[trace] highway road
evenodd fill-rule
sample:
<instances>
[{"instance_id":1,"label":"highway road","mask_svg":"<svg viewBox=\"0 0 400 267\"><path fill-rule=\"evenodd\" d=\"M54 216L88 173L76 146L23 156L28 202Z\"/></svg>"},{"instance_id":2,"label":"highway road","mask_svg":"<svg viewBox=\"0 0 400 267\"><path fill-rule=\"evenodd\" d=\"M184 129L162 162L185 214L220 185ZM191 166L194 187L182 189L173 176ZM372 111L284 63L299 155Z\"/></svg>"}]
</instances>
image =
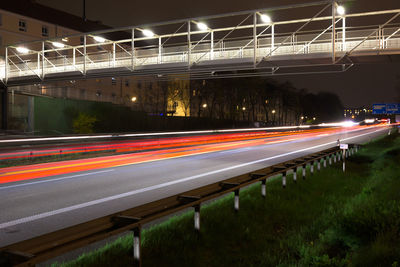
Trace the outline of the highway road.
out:
<instances>
[{"instance_id":1,"label":"highway road","mask_svg":"<svg viewBox=\"0 0 400 267\"><path fill-rule=\"evenodd\" d=\"M336 146L338 138L344 143L363 143L377 137L388 133L388 126L363 127L359 126L337 130L328 129L309 134L301 133L276 137L269 137L220 143L195 145L183 147L83 160L0 169L0 247L9 244L126 209L192 189L304 155Z\"/></svg>"}]
</instances>

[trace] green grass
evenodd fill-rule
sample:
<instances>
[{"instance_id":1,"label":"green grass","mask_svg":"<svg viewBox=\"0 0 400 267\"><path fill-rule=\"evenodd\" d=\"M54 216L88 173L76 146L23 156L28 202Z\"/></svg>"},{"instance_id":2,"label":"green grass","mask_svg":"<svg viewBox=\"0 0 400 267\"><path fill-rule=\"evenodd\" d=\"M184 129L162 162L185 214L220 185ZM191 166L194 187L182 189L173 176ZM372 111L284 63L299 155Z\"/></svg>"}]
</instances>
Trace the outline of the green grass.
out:
<instances>
[{"instance_id":1,"label":"green grass","mask_svg":"<svg viewBox=\"0 0 400 267\"><path fill-rule=\"evenodd\" d=\"M201 208L201 231L198 235L193 228L193 211L173 217L142 232L142 266L335 266L400 266L400 135L391 135L368 145L358 154L347 160L346 173L342 174L341 163L336 164L312 175L308 172L307 179L294 184L289 175L287 188L282 190L280 178L267 183L267 196L264 200L260 194L260 185L256 184L242 191L240 195L240 211L236 214L233 209L233 195L227 196ZM81 256L77 259L70 262L54 265L71 266L126 266L132 263L132 237L128 235L98 250Z\"/></svg>"}]
</instances>

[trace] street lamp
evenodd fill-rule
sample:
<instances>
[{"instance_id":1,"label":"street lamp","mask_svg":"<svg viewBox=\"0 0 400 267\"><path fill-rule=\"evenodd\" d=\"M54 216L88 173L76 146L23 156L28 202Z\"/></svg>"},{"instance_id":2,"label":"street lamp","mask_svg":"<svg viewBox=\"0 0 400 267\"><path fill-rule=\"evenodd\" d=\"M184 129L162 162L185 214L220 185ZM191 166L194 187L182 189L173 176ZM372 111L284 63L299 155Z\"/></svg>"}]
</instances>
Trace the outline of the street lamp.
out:
<instances>
[{"instance_id":1,"label":"street lamp","mask_svg":"<svg viewBox=\"0 0 400 267\"><path fill-rule=\"evenodd\" d=\"M204 31L208 30L208 26L204 23L199 22L198 21L197 26L200 30Z\"/></svg>"},{"instance_id":2,"label":"street lamp","mask_svg":"<svg viewBox=\"0 0 400 267\"><path fill-rule=\"evenodd\" d=\"M305 119L304 118L304 116L301 116L301 120Z\"/></svg>"},{"instance_id":3,"label":"street lamp","mask_svg":"<svg viewBox=\"0 0 400 267\"><path fill-rule=\"evenodd\" d=\"M30 50L24 47L17 47L16 49L18 53L25 54L29 53Z\"/></svg>"},{"instance_id":4,"label":"street lamp","mask_svg":"<svg viewBox=\"0 0 400 267\"><path fill-rule=\"evenodd\" d=\"M64 48L65 46L63 43L59 42L52 42L52 45L57 48Z\"/></svg>"},{"instance_id":5,"label":"street lamp","mask_svg":"<svg viewBox=\"0 0 400 267\"><path fill-rule=\"evenodd\" d=\"M206 102L205 104L202 105L203 108L206 108L207 106Z\"/></svg>"},{"instance_id":6,"label":"street lamp","mask_svg":"<svg viewBox=\"0 0 400 267\"><path fill-rule=\"evenodd\" d=\"M316 119L316 117L313 117L314 122Z\"/></svg>"},{"instance_id":7,"label":"street lamp","mask_svg":"<svg viewBox=\"0 0 400 267\"><path fill-rule=\"evenodd\" d=\"M276 112L276 110L272 110L272 114L275 114Z\"/></svg>"},{"instance_id":8,"label":"street lamp","mask_svg":"<svg viewBox=\"0 0 400 267\"><path fill-rule=\"evenodd\" d=\"M340 5L340 6L337 7L337 13L342 16L345 14L345 8L344 7Z\"/></svg>"},{"instance_id":9,"label":"street lamp","mask_svg":"<svg viewBox=\"0 0 400 267\"><path fill-rule=\"evenodd\" d=\"M142 33L147 37L154 37L155 34L150 30L144 29L146 30L142 30Z\"/></svg>"},{"instance_id":10,"label":"street lamp","mask_svg":"<svg viewBox=\"0 0 400 267\"><path fill-rule=\"evenodd\" d=\"M136 102L137 98L137 96L136 98L135 96L131 98L131 100L132 102Z\"/></svg>"},{"instance_id":11,"label":"street lamp","mask_svg":"<svg viewBox=\"0 0 400 267\"><path fill-rule=\"evenodd\" d=\"M101 43L105 42L106 39L100 36L93 36L92 38L97 42Z\"/></svg>"},{"instance_id":12,"label":"street lamp","mask_svg":"<svg viewBox=\"0 0 400 267\"><path fill-rule=\"evenodd\" d=\"M265 14L260 14L260 17L263 22L268 24L269 23L273 22L272 21L271 17Z\"/></svg>"}]
</instances>

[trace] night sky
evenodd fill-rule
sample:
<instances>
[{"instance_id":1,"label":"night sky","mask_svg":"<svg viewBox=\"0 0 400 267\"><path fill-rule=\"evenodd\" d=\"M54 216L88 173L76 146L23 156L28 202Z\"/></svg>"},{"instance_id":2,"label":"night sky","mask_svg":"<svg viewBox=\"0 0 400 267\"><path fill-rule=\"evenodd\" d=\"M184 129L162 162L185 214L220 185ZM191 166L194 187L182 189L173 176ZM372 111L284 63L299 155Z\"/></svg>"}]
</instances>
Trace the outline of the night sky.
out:
<instances>
[{"instance_id":1,"label":"night sky","mask_svg":"<svg viewBox=\"0 0 400 267\"><path fill-rule=\"evenodd\" d=\"M256 0L236 1L218 0L220 1L210 0L193 1L185 0L152 1L106 0L86 0L86 17L91 20L100 21L104 24L116 27L121 26L137 25L168 20L179 19L246 10L267 8L282 5L294 4L312 1L284 0L274 0L266 1ZM400 61L391 63L356 65L346 73L334 74L304 75L277 77L276 79L283 82L289 80L298 88L305 88L312 92L327 91L337 93L346 107L369 106L373 103L382 102L393 102L400 101ZM400 0L359 0L345 4L349 13L381 10L386 9L400 9ZM37 0L38 3L62 10L78 16L82 16L82 0L57 1L51 0Z\"/></svg>"}]
</instances>

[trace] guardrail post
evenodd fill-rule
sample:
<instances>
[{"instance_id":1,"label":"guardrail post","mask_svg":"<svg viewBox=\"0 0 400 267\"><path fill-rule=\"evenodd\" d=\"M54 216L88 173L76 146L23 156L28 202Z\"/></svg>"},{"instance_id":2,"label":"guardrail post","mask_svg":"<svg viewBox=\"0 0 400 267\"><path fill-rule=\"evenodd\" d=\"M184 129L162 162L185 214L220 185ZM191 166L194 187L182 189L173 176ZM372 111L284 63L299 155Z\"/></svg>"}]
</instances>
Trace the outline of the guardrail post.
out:
<instances>
[{"instance_id":1,"label":"guardrail post","mask_svg":"<svg viewBox=\"0 0 400 267\"><path fill-rule=\"evenodd\" d=\"M317 162L317 170L320 171L321 167L321 159L318 159Z\"/></svg>"},{"instance_id":2,"label":"guardrail post","mask_svg":"<svg viewBox=\"0 0 400 267\"><path fill-rule=\"evenodd\" d=\"M304 181L306 178L306 166L308 165L304 164L302 167L302 175Z\"/></svg>"},{"instance_id":3,"label":"guardrail post","mask_svg":"<svg viewBox=\"0 0 400 267\"><path fill-rule=\"evenodd\" d=\"M310 171L312 175L314 172L314 162L313 160L310 164Z\"/></svg>"},{"instance_id":4,"label":"guardrail post","mask_svg":"<svg viewBox=\"0 0 400 267\"><path fill-rule=\"evenodd\" d=\"M141 250L141 231L140 227L137 227L133 229L133 250L134 264L132 264L136 267L136 266L140 267L141 265L140 248Z\"/></svg>"},{"instance_id":5,"label":"guardrail post","mask_svg":"<svg viewBox=\"0 0 400 267\"><path fill-rule=\"evenodd\" d=\"M323 160L324 160L324 168L326 168L327 167L327 163L328 157L327 155Z\"/></svg>"},{"instance_id":6,"label":"guardrail post","mask_svg":"<svg viewBox=\"0 0 400 267\"><path fill-rule=\"evenodd\" d=\"M237 213L239 210L239 189L238 189L234 191L234 208Z\"/></svg>"},{"instance_id":7,"label":"guardrail post","mask_svg":"<svg viewBox=\"0 0 400 267\"><path fill-rule=\"evenodd\" d=\"M332 165L332 155L327 156L329 157L329 165Z\"/></svg>"},{"instance_id":8,"label":"guardrail post","mask_svg":"<svg viewBox=\"0 0 400 267\"><path fill-rule=\"evenodd\" d=\"M296 166L293 170L293 180L296 184L297 182L297 168Z\"/></svg>"},{"instance_id":9,"label":"guardrail post","mask_svg":"<svg viewBox=\"0 0 400 267\"><path fill-rule=\"evenodd\" d=\"M266 197L266 179L265 179L261 181L261 193L262 197Z\"/></svg>"},{"instance_id":10,"label":"guardrail post","mask_svg":"<svg viewBox=\"0 0 400 267\"><path fill-rule=\"evenodd\" d=\"M342 160L343 164L343 172L345 172L345 167L346 169L345 164L346 154L346 150L343 150L343 162Z\"/></svg>"},{"instance_id":11,"label":"guardrail post","mask_svg":"<svg viewBox=\"0 0 400 267\"><path fill-rule=\"evenodd\" d=\"M194 208L194 227L197 232L201 231L200 230L200 203L199 205L195 205Z\"/></svg>"},{"instance_id":12,"label":"guardrail post","mask_svg":"<svg viewBox=\"0 0 400 267\"><path fill-rule=\"evenodd\" d=\"M282 187L285 188L286 188L286 172L283 172L282 175Z\"/></svg>"}]
</instances>

